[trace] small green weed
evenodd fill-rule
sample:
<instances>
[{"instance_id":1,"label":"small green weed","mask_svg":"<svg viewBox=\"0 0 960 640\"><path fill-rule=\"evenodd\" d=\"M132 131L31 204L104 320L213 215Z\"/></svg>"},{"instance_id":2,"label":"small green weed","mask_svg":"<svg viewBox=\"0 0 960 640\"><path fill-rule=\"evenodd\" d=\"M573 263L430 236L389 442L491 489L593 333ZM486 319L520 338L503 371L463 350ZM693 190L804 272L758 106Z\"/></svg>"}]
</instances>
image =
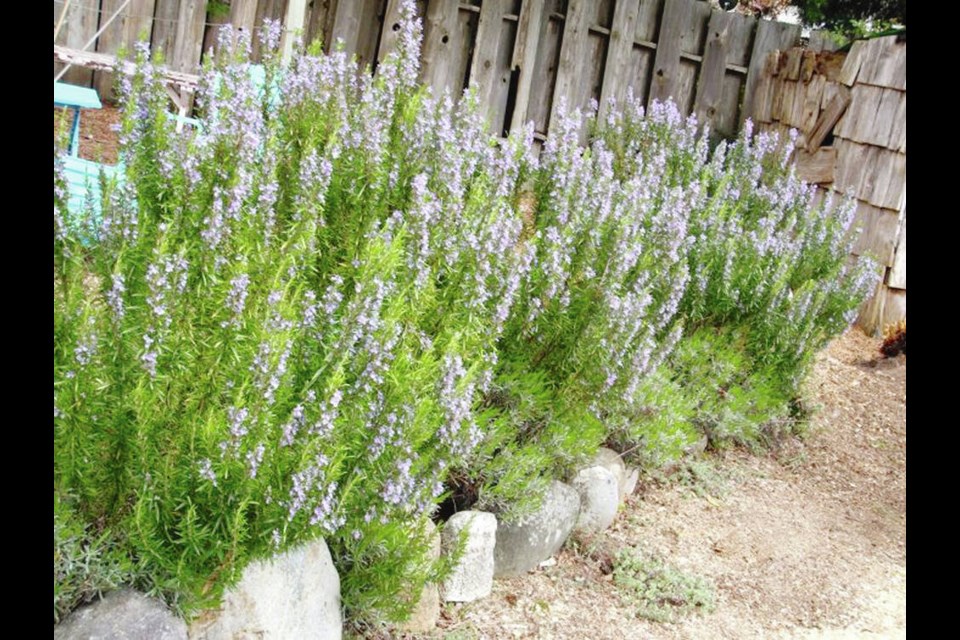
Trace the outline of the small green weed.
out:
<instances>
[{"instance_id":1,"label":"small green weed","mask_svg":"<svg viewBox=\"0 0 960 640\"><path fill-rule=\"evenodd\" d=\"M618 554L613 574L615 583L619 588L624 599L637 608L637 616L659 622L674 622L678 617L695 613L711 612L715 607L715 586L709 581L699 577L686 575L656 556L643 554L634 549L625 549Z\"/></svg>"},{"instance_id":2,"label":"small green weed","mask_svg":"<svg viewBox=\"0 0 960 640\"><path fill-rule=\"evenodd\" d=\"M674 476L676 481L700 498L719 498L726 494L728 479L716 466L708 460L696 459L689 459L682 464Z\"/></svg>"},{"instance_id":3,"label":"small green weed","mask_svg":"<svg viewBox=\"0 0 960 640\"><path fill-rule=\"evenodd\" d=\"M80 520L67 503L54 492L54 623L56 623L76 607L122 585L131 581L133 577L133 565L119 549L117 542L108 531L98 535Z\"/></svg>"}]
</instances>

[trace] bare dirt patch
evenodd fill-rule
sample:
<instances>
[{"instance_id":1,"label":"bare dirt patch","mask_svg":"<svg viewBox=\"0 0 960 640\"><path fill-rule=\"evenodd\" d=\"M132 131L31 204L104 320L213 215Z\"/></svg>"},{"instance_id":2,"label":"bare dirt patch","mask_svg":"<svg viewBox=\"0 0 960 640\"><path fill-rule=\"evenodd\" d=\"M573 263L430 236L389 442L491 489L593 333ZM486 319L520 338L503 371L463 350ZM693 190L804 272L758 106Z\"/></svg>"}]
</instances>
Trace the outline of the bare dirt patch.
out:
<instances>
[{"instance_id":1,"label":"bare dirt patch","mask_svg":"<svg viewBox=\"0 0 960 640\"><path fill-rule=\"evenodd\" d=\"M497 581L489 599L464 605L446 605L438 630L421 638L469 639L474 638L708 639L723 638L905 638L906 620L906 358L886 360L878 354L879 342L853 329L820 354L807 386L810 400L818 408L806 437L787 440L776 451L757 456L743 451L727 451L706 457L669 482L649 478L624 507L614 526L603 537L564 548L554 564L513 580ZM665 624L639 618L610 575L612 559L623 549L665 557L679 572L713 581L717 604L712 612Z\"/></svg>"},{"instance_id":2,"label":"bare dirt patch","mask_svg":"<svg viewBox=\"0 0 960 640\"><path fill-rule=\"evenodd\" d=\"M80 145L79 154L81 158L112 165L117 163L118 151L118 133L113 129L121 120L120 108L104 102L102 109L81 109L80 128ZM64 147L69 143L69 135L73 120L73 111L54 106L54 137L55 143L61 134Z\"/></svg>"}]
</instances>

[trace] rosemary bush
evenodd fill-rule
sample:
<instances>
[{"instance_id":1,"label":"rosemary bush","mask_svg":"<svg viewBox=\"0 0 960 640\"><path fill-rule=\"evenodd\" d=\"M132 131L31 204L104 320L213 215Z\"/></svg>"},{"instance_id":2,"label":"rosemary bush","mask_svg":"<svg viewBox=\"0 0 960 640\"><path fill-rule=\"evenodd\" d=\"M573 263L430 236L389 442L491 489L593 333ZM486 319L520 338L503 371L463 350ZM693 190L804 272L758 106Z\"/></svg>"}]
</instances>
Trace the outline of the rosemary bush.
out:
<instances>
[{"instance_id":1,"label":"rosemary bush","mask_svg":"<svg viewBox=\"0 0 960 640\"><path fill-rule=\"evenodd\" d=\"M605 441L636 449L651 461L672 457L697 436L695 411L705 406L702 387L717 382L697 373L698 343L708 328L742 354L731 380L771 371L776 389L787 399L816 349L848 323L870 280L847 262L850 216L812 201L812 191L795 180L775 139L749 135L711 152L706 135L668 103L645 110L631 97L603 121L575 112L555 122L540 159L531 156L532 126L503 140L492 139L470 93L457 102L417 86L420 28L411 3L405 3L396 52L371 77L340 51L322 56L318 45L299 51L285 68L277 60L278 24L261 30L265 81L253 83L248 36L224 29L197 96L203 128L179 133L165 111L166 98L145 46L136 48L137 73L122 79L121 177L104 181L98 221L81 228L68 216L61 165L54 160L54 503L68 495L80 520L117 533L140 581L188 614L215 601L249 561L321 535L326 538L339 569L346 612L357 623L403 619L414 603L401 596L441 577L450 561L429 562L425 522L450 494L471 494L471 501L511 517L532 506L548 480L562 476ZM586 149L578 143L582 125L591 131Z\"/></svg>"}]
</instances>

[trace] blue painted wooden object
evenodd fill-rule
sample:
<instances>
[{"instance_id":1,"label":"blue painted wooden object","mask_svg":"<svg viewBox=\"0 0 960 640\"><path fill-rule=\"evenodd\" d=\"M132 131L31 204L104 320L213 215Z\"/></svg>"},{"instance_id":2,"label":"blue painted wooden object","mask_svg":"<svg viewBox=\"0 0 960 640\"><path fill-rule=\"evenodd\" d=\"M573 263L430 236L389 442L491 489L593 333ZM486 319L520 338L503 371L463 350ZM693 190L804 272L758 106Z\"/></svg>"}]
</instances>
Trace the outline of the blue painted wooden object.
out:
<instances>
[{"instance_id":1,"label":"blue painted wooden object","mask_svg":"<svg viewBox=\"0 0 960 640\"><path fill-rule=\"evenodd\" d=\"M54 82L54 104L72 110L74 115L71 128L70 155L78 157L79 151L80 108L102 108L102 104L95 90L88 88L58 82Z\"/></svg>"}]
</instances>

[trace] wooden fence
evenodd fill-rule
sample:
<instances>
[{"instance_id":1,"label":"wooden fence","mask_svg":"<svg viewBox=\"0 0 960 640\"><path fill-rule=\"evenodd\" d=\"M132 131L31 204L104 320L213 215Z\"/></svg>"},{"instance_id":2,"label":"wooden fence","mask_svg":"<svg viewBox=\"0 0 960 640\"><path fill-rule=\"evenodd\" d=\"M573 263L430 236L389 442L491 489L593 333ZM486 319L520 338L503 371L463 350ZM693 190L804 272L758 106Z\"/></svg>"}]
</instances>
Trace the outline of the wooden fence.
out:
<instances>
[{"instance_id":1,"label":"wooden fence","mask_svg":"<svg viewBox=\"0 0 960 640\"><path fill-rule=\"evenodd\" d=\"M539 140L547 135L551 118L561 104L584 108L594 99L604 106L608 98L620 98L630 89L644 101L673 97L685 113L693 112L721 133L733 135L749 110L766 53L798 44L800 27L712 10L705 1L687 0L419 0L418 5L424 24L422 80L457 95L470 84L478 89L493 131L501 134L532 119ZM393 47L399 0L244 0L209 2L202 0L129 0L129 4L95 41L94 51L110 54L133 44L140 35L148 36L152 47L163 50L171 69L195 74L203 56L213 43L216 25L228 22L246 29L254 29L267 17L285 22L285 46L289 51L296 31L309 40L320 37L327 45L341 39L347 51L356 54L361 63L375 67ZM56 43L81 49L126 0L54 0L55 24L66 6L67 12ZM109 96L112 82L107 73L72 68L65 79L71 83L96 86L103 96Z\"/></svg>"},{"instance_id":2,"label":"wooden fence","mask_svg":"<svg viewBox=\"0 0 960 640\"><path fill-rule=\"evenodd\" d=\"M784 134L793 127L799 131L796 165L800 177L857 199L857 223L863 228L853 252L857 254L870 253L882 263L884 278L873 298L862 309L858 323L870 333L906 317L906 43L892 36L854 43L849 55L794 49L768 54L757 89L753 117L760 129L775 129Z\"/></svg>"}]
</instances>

